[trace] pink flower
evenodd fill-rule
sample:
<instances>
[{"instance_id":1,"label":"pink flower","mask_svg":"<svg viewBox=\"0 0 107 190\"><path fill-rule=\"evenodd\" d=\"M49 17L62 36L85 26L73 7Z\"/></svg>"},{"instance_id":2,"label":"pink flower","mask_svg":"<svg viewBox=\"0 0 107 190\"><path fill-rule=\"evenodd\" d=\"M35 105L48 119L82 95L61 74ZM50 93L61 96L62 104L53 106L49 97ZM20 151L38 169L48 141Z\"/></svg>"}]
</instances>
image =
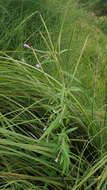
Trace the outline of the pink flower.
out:
<instances>
[{"instance_id":1,"label":"pink flower","mask_svg":"<svg viewBox=\"0 0 107 190\"><path fill-rule=\"evenodd\" d=\"M29 45L25 43L24 46L26 48L30 48L30 46Z\"/></svg>"}]
</instances>

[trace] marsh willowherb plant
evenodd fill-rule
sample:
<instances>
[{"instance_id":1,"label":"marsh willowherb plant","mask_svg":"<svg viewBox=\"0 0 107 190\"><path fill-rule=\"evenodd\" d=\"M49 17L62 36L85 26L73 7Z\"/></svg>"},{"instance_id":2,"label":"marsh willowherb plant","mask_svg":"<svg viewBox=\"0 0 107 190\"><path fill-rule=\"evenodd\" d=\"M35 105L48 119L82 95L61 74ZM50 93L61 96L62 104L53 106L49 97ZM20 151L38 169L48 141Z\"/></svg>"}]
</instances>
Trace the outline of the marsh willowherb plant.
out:
<instances>
[{"instance_id":1,"label":"marsh willowherb plant","mask_svg":"<svg viewBox=\"0 0 107 190\"><path fill-rule=\"evenodd\" d=\"M106 57L103 49L105 42L105 36L94 25L93 21L88 21L89 19L83 11L78 8L78 4L72 0L70 0L68 8L65 5L65 0L61 0L47 1L40 5L45 10L43 16L33 13L26 18L26 15L11 35L9 34L12 40L12 47L15 39L17 47L19 47L18 41L21 41L21 48L23 40L29 41L31 45L25 43L24 47L28 49L20 52L15 48L11 48L17 50L12 52L5 51L0 53L0 190L27 190L31 189L44 190L67 190L92 189L103 190L106 186L106 166L107 162L106 147L106 125L107 109L105 98L105 90L103 85L103 77L105 79ZM93 93L92 86L95 86L94 107L93 111L94 117L92 117L92 105ZM95 81L96 62L98 55L100 64L97 73L97 77ZM1 36L0 45L3 43L8 39L5 35ZM56 20L57 22L61 15L62 22L55 26ZM20 61L16 59L23 56L27 59ZM105 73L102 77L100 71ZM32 1L33 2L39 4L39 1ZM37 21L40 17L41 24ZM35 35L35 23L37 31ZM22 17L26 13L23 11ZM13 33L17 38L13 38ZM65 10L66 8L66 14L63 14ZM0 21L1 25L5 23ZM21 11L23 7L21 3ZM36 43L36 49L34 48Z\"/></svg>"},{"instance_id":2,"label":"marsh willowherb plant","mask_svg":"<svg viewBox=\"0 0 107 190\"><path fill-rule=\"evenodd\" d=\"M31 49L35 57L37 62L39 63L35 65L37 66L36 67L39 69L41 66L40 62L36 53L33 47L25 43L24 46L26 48Z\"/></svg>"}]
</instances>

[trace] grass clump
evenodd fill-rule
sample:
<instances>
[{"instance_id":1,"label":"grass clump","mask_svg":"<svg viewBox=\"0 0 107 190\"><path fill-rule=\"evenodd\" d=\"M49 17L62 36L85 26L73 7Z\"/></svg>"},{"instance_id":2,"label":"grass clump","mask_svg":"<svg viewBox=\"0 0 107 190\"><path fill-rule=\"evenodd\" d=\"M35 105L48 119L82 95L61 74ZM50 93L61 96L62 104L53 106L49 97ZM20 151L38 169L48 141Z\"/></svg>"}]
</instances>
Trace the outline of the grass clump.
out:
<instances>
[{"instance_id":1,"label":"grass clump","mask_svg":"<svg viewBox=\"0 0 107 190\"><path fill-rule=\"evenodd\" d=\"M22 16L17 19L9 25L11 31L17 22L18 24L13 33L6 32L1 39L0 43L2 47L0 54L0 160L0 189L26 190L29 189L41 190L54 189L63 189L74 190L78 189L101 190L106 189L107 165L106 143L107 131L107 111L106 72L106 35L96 27L92 21L88 19L88 14L83 11L74 1L69 1L66 6L65 1L57 1L53 2L48 0L45 4L40 1L34 2L30 2L34 5L30 12L23 8L26 11L21 11ZM19 2L15 1L19 4L13 13L19 14L20 6L27 6L27 2L23 1ZM35 35L32 35L35 19L37 19L36 25L37 29ZM16 7L12 1L8 1L7 7ZM6 22L5 15L2 15L2 19ZM7 38L7 46L4 45ZM7 10L3 3L2 7ZM37 6L36 11L32 9ZM19 35L18 31L22 32Z\"/></svg>"}]
</instances>

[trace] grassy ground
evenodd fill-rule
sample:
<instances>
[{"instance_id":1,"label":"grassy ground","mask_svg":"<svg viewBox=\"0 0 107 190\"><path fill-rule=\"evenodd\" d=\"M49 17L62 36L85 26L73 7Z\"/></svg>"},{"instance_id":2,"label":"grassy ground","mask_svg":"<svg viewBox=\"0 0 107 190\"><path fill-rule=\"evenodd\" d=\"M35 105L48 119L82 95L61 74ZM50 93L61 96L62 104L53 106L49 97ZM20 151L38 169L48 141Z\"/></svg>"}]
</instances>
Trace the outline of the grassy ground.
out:
<instances>
[{"instance_id":1,"label":"grassy ground","mask_svg":"<svg viewBox=\"0 0 107 190\"><path fill-rule=\"evenodd\" d=\"M107 146L106 142L107 136L107 79L106 75L107 71L107 67L106 63L107 57L107 40L105 32L101 28L100 22L95 15L80 8L79 4L72 0L67 2L64 0L29 1L19 0L5 0L0 2L0 96L0 188L2 190L51 190L74 190L78 189L83 190L105 190L107 185L106 181L107 175Z\"/></svg>"}]
</instances>

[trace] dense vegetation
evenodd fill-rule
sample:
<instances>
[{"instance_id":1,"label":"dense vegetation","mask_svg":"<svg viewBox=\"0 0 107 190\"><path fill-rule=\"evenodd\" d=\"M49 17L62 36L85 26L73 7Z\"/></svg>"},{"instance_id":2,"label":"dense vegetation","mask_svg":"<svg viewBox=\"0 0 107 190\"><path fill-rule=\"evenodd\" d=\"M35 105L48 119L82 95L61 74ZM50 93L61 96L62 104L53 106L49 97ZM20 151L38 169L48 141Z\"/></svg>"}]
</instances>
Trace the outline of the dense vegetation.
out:
<instances>
[{"instance_id":1,"label":"dense vegetation","mask_svg":"<svg viewBox=\"0 0 107 190\"><path fill-rule=\"evenodd\" d=\"M107 16L96 17L94 10L98 10L98 0L93 5L91 0L87 1L87 4L82 1L66 0L11 0L0 0L0 190L79 190L106 190L107 184L106 178L107 178L107 106L107 66L106 62L107 58L107 41L106 30Z\"/></svg>"},{"instance_id":2,"label":"dense vegetation","mask_svg":"<svg viewBox=\"0 0 107 190\"><path fill-rule=\"evenodd\" d=\"M94 0L96 1L90 0L85 1L87 0L79 0L79 3L81 3L86 7L91 10L93 10L96 14L100 16L105 15L107 15L107 1L105 0Z\"/></svg>"}]
</instances>

